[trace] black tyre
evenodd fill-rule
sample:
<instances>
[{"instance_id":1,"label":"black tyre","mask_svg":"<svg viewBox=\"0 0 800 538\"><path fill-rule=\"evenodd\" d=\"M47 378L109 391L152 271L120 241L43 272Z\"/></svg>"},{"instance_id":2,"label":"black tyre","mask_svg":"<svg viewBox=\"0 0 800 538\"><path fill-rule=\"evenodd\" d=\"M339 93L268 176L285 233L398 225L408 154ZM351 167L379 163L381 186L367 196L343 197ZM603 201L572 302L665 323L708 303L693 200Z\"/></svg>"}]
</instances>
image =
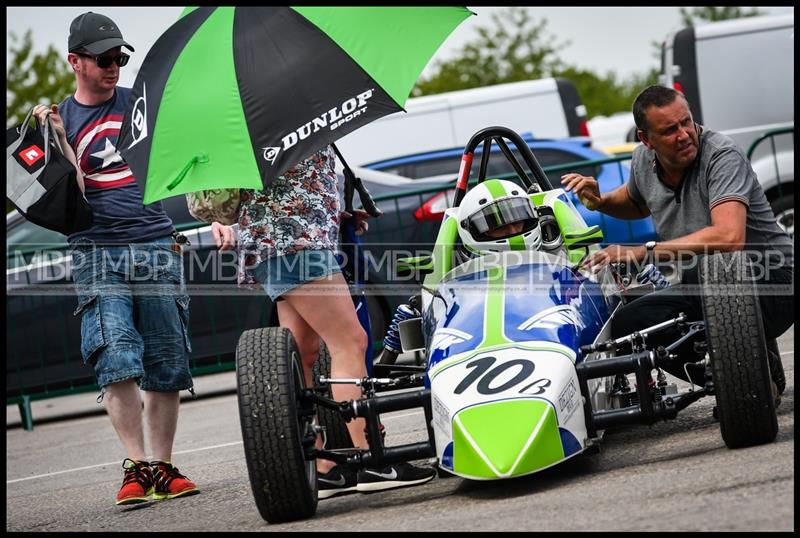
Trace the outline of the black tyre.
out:
<instances>
[{"instance_id":1,"label":"black tyre","mask_svg":"<svg viewBox=\"0 0 800 538\"><path fill-rule=\"evenodd\" d=\"M246 462L255 502L262 518L271 523L302 519L314 515L317 505L317 477L315 460L305 460L303 441L310 439L312 446L314 437L309 429L314 413L313 405L301 397L304 381L299 354L293 337L288 329L274 327L249 330L242 333L237 346L236 356L238 400Z\"/></svg>"},{"instance_id":2,"label":"black tyre","mask_svg":"<svg viewBox=\"0 0 800 538\"><path fill-rule=\"evenodd\" d=\"M766 346L759 303L752 277L752 269L742 251L704 256L700 268L701 292L706 331L722 437L729 448L745 447L771 442L776 436L778 429Z\"/></svg>"},{"instance_id":3,"label":"black tyre","mask_svg":"<svg viewBox=\"0 0 800 538\"><path fill-rule=\"evenodd\" d=\"M317 415L320 426L325 427L325 448L330 449L340 449L353 448L353 444L346 426L346 423L339 412L322 406L317 406ZM312 370L315 381L319 376L330 377L331 369L331 357L326 345L322 342L320 348L319 357ZM322 395L328 398L333 398L329 385L327 390Z\"/></svg>"}]
</instances>

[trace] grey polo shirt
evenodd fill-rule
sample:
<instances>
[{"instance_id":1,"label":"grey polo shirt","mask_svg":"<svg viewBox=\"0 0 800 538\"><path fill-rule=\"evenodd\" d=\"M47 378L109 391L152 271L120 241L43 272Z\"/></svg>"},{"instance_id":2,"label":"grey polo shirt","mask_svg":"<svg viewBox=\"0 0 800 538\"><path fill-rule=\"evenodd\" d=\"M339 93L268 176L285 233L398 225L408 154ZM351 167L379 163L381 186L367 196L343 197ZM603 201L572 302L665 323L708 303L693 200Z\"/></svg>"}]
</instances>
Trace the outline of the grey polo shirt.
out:
<instances>
[{"instance_id":1,"label":"grey polo shirt","mask_svg":"<svg viewBox=\"0 0 800 538\"><path fill-rule=\"evenodd\" d=\"M701 131L699 152L694 162L685 173L680 185L674 190L660 179L660 166L655 159L655 152L642 145L635 149L632 156L630 180L627 185L631 198L638 203L646 205L652 216L658 236L665 241L681 237L711 225L711 209L720 203L732 200L740 201L747 206L746 229L746 249L764 252L780 252L769 256L782 265L793 265L793 244L788 234L779 227L757 177L743 151L728 136L699 127Z\"/></svg>"}]
</instances>

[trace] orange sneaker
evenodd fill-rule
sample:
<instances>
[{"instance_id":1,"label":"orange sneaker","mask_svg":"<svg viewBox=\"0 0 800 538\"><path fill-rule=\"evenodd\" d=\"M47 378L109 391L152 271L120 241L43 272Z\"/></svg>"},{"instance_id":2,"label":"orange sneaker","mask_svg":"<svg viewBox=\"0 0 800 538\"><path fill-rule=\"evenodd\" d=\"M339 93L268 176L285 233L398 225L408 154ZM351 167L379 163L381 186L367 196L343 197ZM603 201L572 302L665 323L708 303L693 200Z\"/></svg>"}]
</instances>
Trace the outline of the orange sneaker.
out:
<instances>
[{"instance_id":1,"label":"orange sneaker","mask_svg":"<svg viewBox=\"0 0 800 538\"><path fill-rule=\"evenodd\" d=\"M186 477L180 473L178 469L169 462L154 461L149 463L152 469L155 491L153 495L153 500L162 500L197 494L199 491L194 483Z\"/></svg>"},{"instance_id":2,"label":"orange sneaker","mask_svg":"<svg viewBox=\"0 0 800 538\"><path fill-rule=\"evenodd\" d=\"M123 468L125 472L122 486L117 495L116 500L116 505L123 505L139 503L150 501L154 492L153 479L153 475L149 463L145 461L136 461L126 458L123 462Z\"/></svg>"}]
</instances>

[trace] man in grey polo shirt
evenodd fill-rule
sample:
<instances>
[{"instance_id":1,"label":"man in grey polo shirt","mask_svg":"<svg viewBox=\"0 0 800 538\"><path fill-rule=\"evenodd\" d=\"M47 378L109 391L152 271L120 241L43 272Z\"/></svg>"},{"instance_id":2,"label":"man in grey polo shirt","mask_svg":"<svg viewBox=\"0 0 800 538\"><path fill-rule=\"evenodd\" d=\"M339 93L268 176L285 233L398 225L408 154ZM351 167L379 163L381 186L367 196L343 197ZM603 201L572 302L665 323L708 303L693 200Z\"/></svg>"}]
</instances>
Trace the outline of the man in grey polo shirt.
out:
<instances>
[{"instance_id":1,"label":"man in grey polo shirt","mask_svg":"<svg viewBox=\"0 0 800 538\"><path fill-rule=\"evenodd\" d=\"M565 191L574 190L585 207L619 218L636 219L652 215L660 241L646 245L611 245L587 258L583 264L596 270L608 263L623 261L637 265L644 261L649 249L656 258L691 259L697 254L743 250L753 253L763 266L756 277L773 378L779 395L785 389L785 380L775 339L793 324L794 298L792 292L767 292L765 286L780 285L789 290L793 279L793 242L786 232L779 227L750 163L740 148L727 136L704 128L694 122L686 98L674 89L652 85L640 93L632 107L641 145L633 152L629 182L611 192L601 194L594 178L572 173L561 176ZM612 336L616 338L646 328L684 312L692 319L702 319L702 308L699 296L689 285L697 283L697 263L684 264L681 288L657 291L622 306L616 313L612 326ZM665 331L649 341L657 345L674 341L676 335ZM691 363L699 360L689 346L683 346L678 355ZM690 381L703 385L703 370L698 368L689 370ZM674 375L686 379L682 364L668 370Z\"/></svg>"}]
</instances>

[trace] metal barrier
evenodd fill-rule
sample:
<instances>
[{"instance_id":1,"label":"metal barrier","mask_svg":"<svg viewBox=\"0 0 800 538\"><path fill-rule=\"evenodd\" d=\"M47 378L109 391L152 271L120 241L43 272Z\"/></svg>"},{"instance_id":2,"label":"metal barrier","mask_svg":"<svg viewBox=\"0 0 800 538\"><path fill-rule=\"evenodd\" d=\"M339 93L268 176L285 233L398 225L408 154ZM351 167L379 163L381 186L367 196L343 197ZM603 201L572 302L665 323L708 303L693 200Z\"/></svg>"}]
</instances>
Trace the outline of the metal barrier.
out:
<instances>
[{"instance_id":1,"label":"metal barrier","mask_svg":"<svg viewBox=\"0 0 800 538\"><path fill-rule=\"evenodd\" d=\"M766 140L770 140L773 154L776 154L775 137L782 134L791 134L793 141L794 129L795 128L792 126L767 131L755 140L753 142L748 149L747 154L748 159L751 160L756 149L760 144Z\"/></svg>"},{"instance_id":2,"label":"metal barrier","mask_svg":"<svg viewBox=\"0 0 800 538\"><path fill-rule=\"evenodd\" d=\"M793 191L794 169L794 125L768 131L752 142L747 152L747 156L756 173L775 214L779 225L793 237L793 218L794 204Z\"/></svg>"}]
</instances>

